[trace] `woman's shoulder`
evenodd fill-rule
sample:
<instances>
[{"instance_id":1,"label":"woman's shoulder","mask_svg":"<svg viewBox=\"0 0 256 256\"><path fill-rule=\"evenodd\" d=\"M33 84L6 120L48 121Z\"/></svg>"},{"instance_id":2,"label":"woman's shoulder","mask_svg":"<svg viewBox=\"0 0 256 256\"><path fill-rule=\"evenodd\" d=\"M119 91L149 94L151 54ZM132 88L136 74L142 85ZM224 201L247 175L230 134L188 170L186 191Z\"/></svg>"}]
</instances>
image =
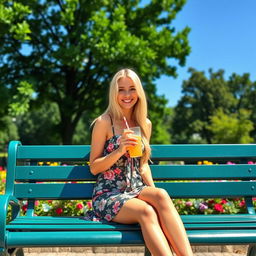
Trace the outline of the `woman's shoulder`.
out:
<instances>
[{"instance_id":1,"label":"woman's shoulder","mask_svg":"<svg viewBox=\"0 0 256 256\"><path fill-rule=\"evenodd\" d=\"M100 115L100 116L96 118L94 123L96 127L105 128L107 128L111 122L109 114L104 114Z\"/></svg>"}]
</instances>

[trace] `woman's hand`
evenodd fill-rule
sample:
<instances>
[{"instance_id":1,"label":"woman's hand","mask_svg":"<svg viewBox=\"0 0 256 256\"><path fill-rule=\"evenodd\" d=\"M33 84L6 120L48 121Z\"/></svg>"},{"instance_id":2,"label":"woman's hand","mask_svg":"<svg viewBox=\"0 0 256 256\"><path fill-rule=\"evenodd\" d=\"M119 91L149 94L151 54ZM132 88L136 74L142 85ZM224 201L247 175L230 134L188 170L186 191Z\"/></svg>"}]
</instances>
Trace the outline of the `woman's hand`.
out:
<instances>
[{"instance_id":1,"label":"woman's hand","mask_svg":"<svg viewBox=\"0 0 256 256\"><path fill-rule=\"evenodd\" d=\"M129 147L137 145L137 139L131 135L134 133L134 132L130 130L124 130L124 131L121 137L120 138L120 144L118 149L119 151L122 155L126 153L129 148Z\"/></svg>"}]
</instances>

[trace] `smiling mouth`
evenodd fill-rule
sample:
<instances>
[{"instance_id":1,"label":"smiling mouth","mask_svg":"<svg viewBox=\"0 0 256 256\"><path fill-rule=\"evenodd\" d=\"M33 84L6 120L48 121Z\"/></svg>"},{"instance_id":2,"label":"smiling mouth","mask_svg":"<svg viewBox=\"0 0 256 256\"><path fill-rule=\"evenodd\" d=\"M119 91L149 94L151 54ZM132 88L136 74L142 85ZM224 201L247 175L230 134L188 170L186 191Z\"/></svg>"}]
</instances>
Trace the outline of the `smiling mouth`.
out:
<instances>
[{"instance_id":1,"label":"smiling mouth","mask_svg":"<svg viewBox=\"0 0 256 256\"><path fill-rule=\"evenodd\" d=\"M123 100L124 103L131 103L133 101L131 100Z\"/></svg>"}]
</instances>

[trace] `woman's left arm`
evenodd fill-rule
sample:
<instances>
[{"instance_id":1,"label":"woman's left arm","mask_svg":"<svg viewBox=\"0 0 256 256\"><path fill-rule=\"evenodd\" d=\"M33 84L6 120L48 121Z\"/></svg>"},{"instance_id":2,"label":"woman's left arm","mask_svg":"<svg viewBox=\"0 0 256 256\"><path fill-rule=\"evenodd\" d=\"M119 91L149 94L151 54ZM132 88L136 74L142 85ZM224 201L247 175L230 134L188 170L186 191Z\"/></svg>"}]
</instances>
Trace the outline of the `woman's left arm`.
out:
<instances>
[{"instance_id":1,"label":"woman's left arm","mask_svg":"<svg viewBox=\"0 0 256 256\"><path fill-rule=\"evenodd\" d=\"M146 185L150 186L155 187L152 176L151 170L148 164L149 163L144 163L143 165L142 163L141 170L141 175L143 179L143 180L146 184ZM152 124L150 120L148 119L147 118L148 134L147 140L150 142L151 133L152 129Z\"/></svg>"},{"instance_id":2,"label":"woman's left arm","mask_svg":"<svg viewBox=\"0 0 256 256\"><path fill-rule=\"evenodd\" d=\"M141 168L141 175L146 185L153 187L155 187L155 185L153 181L151 170L148 164L149 163L145 163Z\"/></svg>"}]
</instances>

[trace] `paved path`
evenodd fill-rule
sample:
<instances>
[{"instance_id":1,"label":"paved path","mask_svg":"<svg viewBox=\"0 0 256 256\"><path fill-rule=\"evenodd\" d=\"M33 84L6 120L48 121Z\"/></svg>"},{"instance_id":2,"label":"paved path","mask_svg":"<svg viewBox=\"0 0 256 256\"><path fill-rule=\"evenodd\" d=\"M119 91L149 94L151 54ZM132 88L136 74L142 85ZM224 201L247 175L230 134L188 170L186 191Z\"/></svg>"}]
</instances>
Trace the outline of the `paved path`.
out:
<instances>
[{"instance_id":1,"label":"paved path","mask_svg":"<svg viewBox=\"0 0 256 256\"><path fill-rule=\"evenodd\" d=\"M68 252L64 253L54 253L50 252L52 253L25 253L25 256L81 256L84 254L78 253L72 253ZM98 254L92 253L87 253L83 255L86 256L142 256L145 254L139 253L131 253L127 254L121 253L107 254L102 253ZM216 253L195 253L194 256L245 256L246 254L228 253L220 253L214 252Z\"/></svg>"},{"instance_id":2,"label":"paved path","mask_svg":"<svg viewBox=\"0 0 256 256\"><path fill-rule=\"evenodd\" d=\"M84 253L86 254L78 253L65 252L61 253L56 253L50 252L52 253L47 252L49 253L25 253L25 256L83 256L81 255L86 256L142 256L145 254L141 253L114 253L110 254L102 253ZM228 253L221 252L223 253L212 252L214 253L195 253L194 256L245 256L246 254Z\"/></svg>"}]
</instances>

